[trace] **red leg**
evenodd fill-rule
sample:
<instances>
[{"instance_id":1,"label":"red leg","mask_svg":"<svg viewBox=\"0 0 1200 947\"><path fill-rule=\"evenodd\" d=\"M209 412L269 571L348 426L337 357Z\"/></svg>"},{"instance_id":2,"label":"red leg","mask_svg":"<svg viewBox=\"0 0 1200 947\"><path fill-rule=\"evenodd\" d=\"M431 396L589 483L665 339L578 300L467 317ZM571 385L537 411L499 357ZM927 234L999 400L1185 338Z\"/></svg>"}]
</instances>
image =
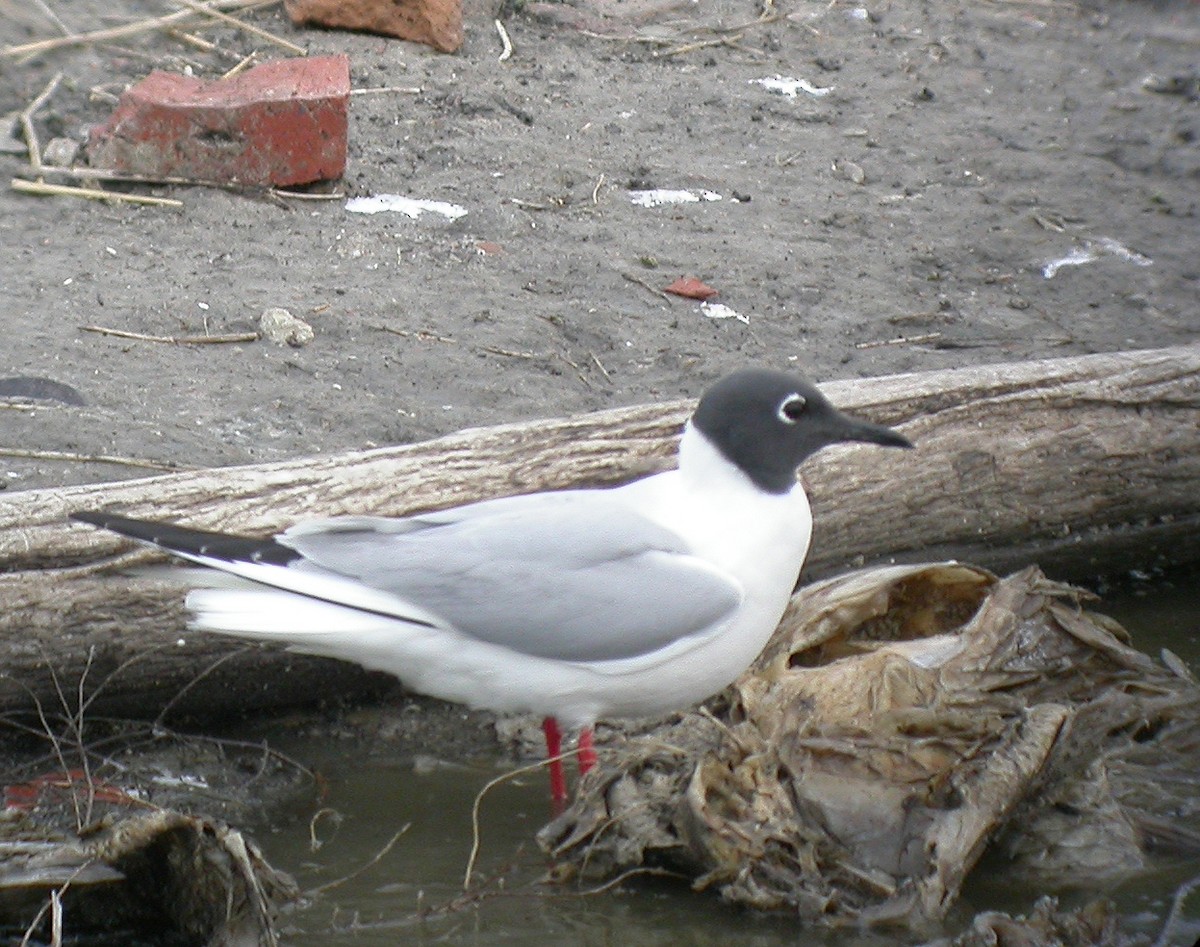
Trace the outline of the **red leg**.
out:
<instances>
[{"instance_id":1,"label":"red leg","mask_svg":"<svg viewBox=\"0 0 1200 947\"><path fill-rule=\"evenodd\" d=\"M593 730L589 725L581 730L578 740L578 765L581 776L591 770L597 763L597 757L593 743Z\"/></svg>"},{"instance_id":2,"label":"red leg","mask_svg":"<svg viewBox=\"0 0 1200 947\"><path fill-rule=\"evenodd\" d=\"M566 781L561 758L562 749L561 744L561 734L556 719L548 716L543 720L542 725L547 747L547 757L549 761L549 770L551 798L557 808L565 805L567 798Z\"/></svg>"}]
</instances>

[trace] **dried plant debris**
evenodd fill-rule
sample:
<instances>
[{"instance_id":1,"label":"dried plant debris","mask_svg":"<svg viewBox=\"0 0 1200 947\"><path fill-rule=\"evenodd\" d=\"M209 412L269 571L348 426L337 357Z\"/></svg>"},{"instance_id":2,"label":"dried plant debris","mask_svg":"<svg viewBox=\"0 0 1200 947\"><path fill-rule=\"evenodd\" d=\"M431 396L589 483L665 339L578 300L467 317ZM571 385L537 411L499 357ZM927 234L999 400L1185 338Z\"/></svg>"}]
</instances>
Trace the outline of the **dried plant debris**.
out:
<instances>
[{"instance_id":1,"label":"dried plant debris","mask_svg":"<svg viewBox=\"0 0 1200 947\"><path fill-rule=\"evenodd\" d=\"M137 944L142 945L217 944L274 945L274 915L297 896L292 881L268 865L252 842L224 821L262 820L287 802L312 795L312 774L265 746L176 735L162 726L107 720L80 712L60 718L43 713L34 725L9 714L0 718L10 740L5 750L16 752L21 741L45 743L45 753L19 760L0 759L3 808L0 812L0 942Z\"/></svg>"},{"instance_id":2,"label":"dried plant debris","mask_svg":"<svg viewBox=\"0 0 1200 947\"><path fill-rule=\"evenodd\" d=\"M92 938L103 943L273 945L278 943L273 920L279 908L298 897L292 879L268 866L258 849L237 831L221 823L168 810L154 810L100 823L74 836L46 838L19 816L3 820L5 857L0 869L0 929L6 938L34 937L33 942L60 942L53 931L73 942ZM24 829L32 829L35 837L21 837Z\"/></svg>"},{"instance_id":3,"label":"dried plant debris","mask_svg":"<svg viewBox=\"0 0 1200 947\"><path fill-rule=\"evenodd\" d=\"M975 917L970 927L955 937L928 942L924 947L995 947L999 945L1055 945L1059 947L1085 947L1129 945L1133 942L1122 936L1118 928L1118 919L1109 902L1100 899L1074 910L1059 908L1056 899L1045 895L1038 900L1027 916L1014 917L1001 912L984 912Z\"/></svg>"},{"instance_id":4,"label":"dried plant debris","mask_svg":"<svg viewBox=\"0 0 1200 947\"><path fill-rule=\"evenodd\" d=\"M629 741L586 780L573 806L541 832L540 841L562 864L563 876L603 877L644 864L666 864L689 873L695 886L758 909L792 912L810 923L924 926L944 918L980 855L989 845L1012 860L1011 870L1080 885L1140 869L1156 847L1194 857L1199 851L1195 781L1200 764L1200 692L1193 680L1133 649L1119 624L1084 609L1085 592L1047 580L1035 567L1001 580L980 569L950 563L867 570L815 584L798 593L776 637L755 666L730 689L716 713L696 712Z\"/></svg>"}]
</instances>

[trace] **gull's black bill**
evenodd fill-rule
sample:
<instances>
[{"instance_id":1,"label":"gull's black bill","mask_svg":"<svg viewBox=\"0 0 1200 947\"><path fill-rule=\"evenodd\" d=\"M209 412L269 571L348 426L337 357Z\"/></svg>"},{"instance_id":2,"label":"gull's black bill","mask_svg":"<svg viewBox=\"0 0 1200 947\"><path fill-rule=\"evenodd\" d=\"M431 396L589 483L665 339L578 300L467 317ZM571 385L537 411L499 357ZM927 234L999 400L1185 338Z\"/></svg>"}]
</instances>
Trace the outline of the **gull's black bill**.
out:
<instances>
[{"instance_id":1,"label":"gull's black bill","mask_svg":"<svg viewBox=\"0 0 1200 947\"><path fill-rule=\"evenodd\" d=\"M888 447L895 447L909 449L914 448L914 444L907 438L892 428L863 421L841 414L839 418L842 424L840 441L871 443Z\"/></svg>"}]
</instances>

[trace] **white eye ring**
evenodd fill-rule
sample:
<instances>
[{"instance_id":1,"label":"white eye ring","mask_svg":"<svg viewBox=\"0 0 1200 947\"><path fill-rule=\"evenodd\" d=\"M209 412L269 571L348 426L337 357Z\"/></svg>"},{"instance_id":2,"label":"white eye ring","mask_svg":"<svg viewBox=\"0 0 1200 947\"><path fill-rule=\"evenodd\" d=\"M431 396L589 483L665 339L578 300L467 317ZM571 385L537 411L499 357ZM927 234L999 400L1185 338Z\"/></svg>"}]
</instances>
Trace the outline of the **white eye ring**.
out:
<instances>
[{"instance_id":1,"label":"white eye ring","mask_svg":"<svg viewBox=\"0 0 1200 947\"><path fill-rule=\"evenodd\" d=\"M805 398L797 393L793 393L786 397L781 403L777 411L777 417L786 424L792 425L796 424L804 412L807 402Z\"/></svg>"}]
</instances>

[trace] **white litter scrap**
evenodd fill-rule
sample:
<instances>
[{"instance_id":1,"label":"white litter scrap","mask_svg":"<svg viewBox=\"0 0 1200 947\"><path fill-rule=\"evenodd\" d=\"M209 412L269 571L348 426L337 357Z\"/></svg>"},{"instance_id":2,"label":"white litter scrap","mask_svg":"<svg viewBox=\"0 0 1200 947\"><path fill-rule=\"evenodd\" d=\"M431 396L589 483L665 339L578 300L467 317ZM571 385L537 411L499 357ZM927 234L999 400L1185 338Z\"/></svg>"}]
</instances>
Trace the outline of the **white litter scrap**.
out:
<instances>
[{"instance_id":1,"label":"white litter scrap","mask_svg":"<svg viewBox=\"0 0 1200 947\"><path fill-rule=\"evenodd\" d=\"M417 199L391 194L381 194L370 197L350 198L345 205L347 211L356 213L373 214L383 212L397 212L415 219L426 213L440 214L449 220L455 220L466 215L469 211L459 205L441 201Z\"/></svg>"},{"instance_id":2,"label":"white litter scrap","mask_svg":"<svg viewBox=\"0 0 1200 947\"><path fill-rule=\"evenodd\" d=\"M652 189L650 190L632 190L628 191L631 202L635 205L649 208L675 204L719 201L723 199L719 193L706 190L696 191L686 190Z\"/></svg>"},{"instance_id":3,"label":"white litter scrap","mask_svg":"<svg viewBox=\"0 0 1200 947\"><path fill-rule=\"evenodd\" d=\"M1093 262L1105 256L1113 256L1135 265L1144 267L1151 266L1153 261L1149 258L1128 248L1112 238L1101 238L1085 241L1084 246L1073 248L1065 257L1045 263L1042 269L1044 278L1049 279L1054 277L1060 269L1070 266L1077 266Z\"/></svg>"},{"instance_id":4,"label":"white litter scrap","mask_svg":"<svg viewBox=\"0 0 1200 947\"><path fill-rule=\"evenodd\" d=\"M749 326L750 321L749 317L736 311L730 307L720 303L701 302L699 311L708 318L719 319L727 319L731 318Z\"/></svg>"},{"instance_id":5,"label":"white litter scrap","mask_svg":"<svg viewBox=\"0 0 1200 947\"><path fill-rule=\"evenodd\" d=\"M758 84L769 90L778 92L791 98L795 98L798 92L802 91L812 96L822 97L834 91L834 87L818 87L803 79L793 78L776 75L758 79L748 80L753 84Z\"/></svg>"}]
</instances>

